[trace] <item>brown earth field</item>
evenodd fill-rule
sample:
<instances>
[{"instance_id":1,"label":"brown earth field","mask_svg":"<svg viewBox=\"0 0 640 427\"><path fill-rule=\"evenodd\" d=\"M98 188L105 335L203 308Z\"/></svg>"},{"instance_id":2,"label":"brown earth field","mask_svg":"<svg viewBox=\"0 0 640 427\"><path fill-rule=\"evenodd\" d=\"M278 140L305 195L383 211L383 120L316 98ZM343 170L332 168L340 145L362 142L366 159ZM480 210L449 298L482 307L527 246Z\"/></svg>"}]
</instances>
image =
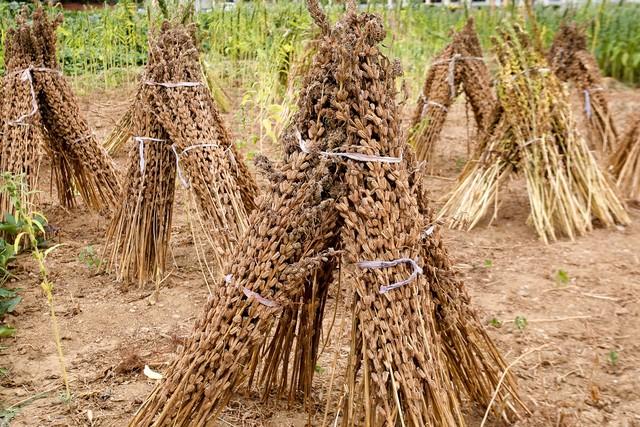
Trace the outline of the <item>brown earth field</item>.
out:
<instances>
[{"instance_id":1,"label":"brown earth field","mask_svg":"<svg viewBox=\"0 0 640 427\"><path fill-rule=\"evenodd\" d=\"M441 230L459 274L463 277L479 315L518 379L521 395L533 413L516 422L517 426L640 426L640 209L629 205L632 222L629 226L595 230L587 236L544 245L527 223L528 203L524 182L516 178L501 190L499 216L490 224L482 224L470 232ZM9 287L19 288L24 299L5 320L17 328L16 337L0 341L0 367L7 369L0 379L0 401L11 426L124 426L155 384L141 372L146 364L156 371L165 372L209 296L198 266L186 212L186 196L178 189L173 224L171 272L155 298L152 289L126 288L109 274L100 274L95 270L102 248L107 219L80 208L68 212L57 205L55 195L50 195L49 170L46 164L41 174L42 210L56 231L53 242L65 244L50 254L48 264L55 287L55 304L73 399L65 403L47 303L38 285L36 265L27 254L17 257ZM333 425L340 395L341 366L348 353L348 274L339 288L333 285L325 325L327 341L317 366L311 415L307 415L301 403L259 398L254 391L244 391L231 402L216 425L225 426L280 426ZM468 124L464 100L453 107L439 143L432 175L426 178L434 205L439 206L466 159L473 128ZM127 106L134 89L130 87L112 91L88 93L80 98L81 108L98 136L103 140ZM609 82L613 114L620 129L632 110L640 109L640 92ZM483 413L479 408L468 407L469 426L480 426ZM239 140L240 116L226 113L225 118ZM126 168L127 148L115 156L121 171ZM580 97L573 92L575 116L581 117ZM271 157L278 156L276 147L266 147ZM485 425L504 425L493 417ZM412 105L407 105L403 117L410 117Z\"/></svg>"}]
</instances>

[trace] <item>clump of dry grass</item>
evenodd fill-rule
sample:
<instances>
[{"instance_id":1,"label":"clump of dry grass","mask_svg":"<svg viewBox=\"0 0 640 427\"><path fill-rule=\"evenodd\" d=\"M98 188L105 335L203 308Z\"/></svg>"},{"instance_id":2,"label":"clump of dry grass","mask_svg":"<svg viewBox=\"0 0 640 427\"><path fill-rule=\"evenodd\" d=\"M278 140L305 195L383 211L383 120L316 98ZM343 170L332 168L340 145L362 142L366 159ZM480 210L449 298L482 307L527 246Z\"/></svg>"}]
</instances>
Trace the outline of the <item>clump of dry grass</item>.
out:
<instances>
[{"instance_id":1,"label":"clump of dry grass","mask_svg":"<svg viewBox=\"0 0 640 427\"><path fill-rule=\"evenodd\" d=\"M617 133L614 121L609 109L606 90L603 84L602 77L596 60L587 48L587 40L583 30L575 24L568 24L564 23L556 34L548 55L549 62L554 73L562 80L574 82L583 100L583 110L587 127L587 137L591 146L606 155L615 150L617 139Z\"/></svg>"},{"instance_id":2,"label":"clump of dry grass","mask_svg":"<svg viewBox=\"0 0 640 427\"><path fill-rule=\"evenodd\" d=\"M629 199L640 203L640 113L635 113L630 118L628 130L622 136L619 142L616 150L611 157L610 162L610 167L612 172L617 179L617 185L623 195Z\"/></svg>"},{"instance_id":3,"label":"clump of dry grass","mask_svg":"<svg viewBox=\"0 0 640 427\"><path fill-rule=\"evenodd\" d=\"M3 97L0 103L0 109L3 120L0 141L0 169L23 176L30 189L36 189L39 167L44 152L48 154L52 163L52 173L60 202L65 208L77 205L75 195L77 191L89 207L97 211L113 209L120 188L114 165L105 150L98 144L87 123L80 113L77 101L57 64L56 51L56 27L61 21L62 15L51 20L39 6L29 18L26 7L17 19L17 27L8 30L5 42L6 73L2 80ZM0 194L0 210L11 211L5 195Z\"/></svg>"},{"instance_id":4,"label":"clump of dry grass","mask_svg":"<svg viewBox=\"0 0 640 427\"><path fill-rule=\"evenodd\" d=\"M257 186L241 155L234 146L202 78L195 41L194 28L165 22L150 43L149 58L131 112L132 131L135 141L130 150L128 170L121 202L123 208L116 213L107 232L109 268L115 268L119 279L144 283L148 280L159 280L164 272L171 229L171 220L177 173L180 186L188 190L191 211L196 214L192 218L198 256L202 259L203 244L214 261L212 266L206 265L205 270L215 277L219 270L224 254L231 250L246 227L248 213L255 208Z\"/></svg>"},{"instance_id":5,"label":"clump of dry grass","mask_svg":"<svg viewBox=\"0 0 640 427\"><path fill-rule=\"evenodd\" d=\"M461 30L453 36L453 40L434 59L427 73L422 93L418 99L412 119L408 142L416 148L418 159L427 162L432 170L433 151L442 131L449 109L459 94L463 91L471 106L479 135L486 129L496 102L489 71L485 63L473 20L470 18Z\"/></svg>"},{"instance_id":6,"label":"clump of dry grass","mask_svg":"<svg viewBox=\"0 0 640 427\"><path fill-rule=\"evenodd\" d=\"M355 3L350 1L346 15L333 27L315 1L308 2L309 11L322 32L309 74L304 81L296 115L282 137L285 159L276 165L260 156L258 163L269 177L270 185L250 219L248 229L226 264L226 280L220 280L183 351L169 369L165 380L154 390L129 424L133 426L184 426L211 423L241 386L258 383L266 397L273 393L309 401L326 297L333 277L338 251L352 268L348 291L352 297L350 353L344 377L343 398L326 404L338 408L341 425L464 425L461 404L467 398L487 407L506 366L472 310L463 284L456 278L437 231L430 227L432 220L414 153L401 139L394 81L401 71L399 65L388 60L377 48L386 35L379 16L356 12ZM515 416L519 402L512 376L505 372L503 387L497 391L496 413L509 418Z\"/></svg>"},{"instance_id":7,"label":"clump of dry grass","mask_svg":"<svg viewBox=\"0 0 640 427\"><path fill-rule=\"evenodd\" d=\"M624 206L604 173L600 170L594 157L577 131L560 81L548 68L543 56L518 25L502 32L494 44L500 65L498 80L498 97L500 105L495 112L493 122L479 143L479 150L460 175L457 186L438 216L448 218L451 225L458 228L471 229L485 216L490 207L495 206L494 218L498 207L498 190L502 182L513 173L523 173L526 179L531 209L530 220L543 241L555 240L561 235L573 238L591 230L596 219L604 226L629 223L629 219Z\"/></svg>"}]
</instances>

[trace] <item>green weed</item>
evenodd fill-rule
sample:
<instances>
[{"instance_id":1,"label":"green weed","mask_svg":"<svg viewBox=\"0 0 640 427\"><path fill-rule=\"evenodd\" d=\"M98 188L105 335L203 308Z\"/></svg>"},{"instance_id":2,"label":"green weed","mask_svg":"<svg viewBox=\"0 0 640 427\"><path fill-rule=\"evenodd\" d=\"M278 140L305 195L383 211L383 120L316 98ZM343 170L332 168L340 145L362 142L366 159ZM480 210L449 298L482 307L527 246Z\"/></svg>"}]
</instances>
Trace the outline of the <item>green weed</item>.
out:
<instances>
[{"instance_id":1,"label":"green weed","mask_svg":"<svg viewBox=\"0 0 640 427\"><path fill-rule=\"evenodd\" d=\"M514 323L517 329L522 331L523 330L527 327L528 323L526 318L523 316L516 316Z\"/></svg>"}]
</instances>

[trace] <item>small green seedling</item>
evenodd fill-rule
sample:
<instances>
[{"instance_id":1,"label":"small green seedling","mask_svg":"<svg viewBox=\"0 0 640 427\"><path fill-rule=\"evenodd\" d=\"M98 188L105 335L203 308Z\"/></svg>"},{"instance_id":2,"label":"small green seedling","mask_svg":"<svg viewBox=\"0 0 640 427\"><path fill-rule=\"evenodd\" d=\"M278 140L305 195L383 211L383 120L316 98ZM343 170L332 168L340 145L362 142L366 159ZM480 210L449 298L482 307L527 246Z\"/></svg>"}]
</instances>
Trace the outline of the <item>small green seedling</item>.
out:
<instances>
[{"instance_id":1,"label":"small green seedling","mask_svg":"<svg viewBox=\"0 0 640 427\"><path fill-rule=\"evenodd\" d=\"M502 321L494 317L489 321L489 325L496 328L500 328L502 325Z\"/></svg>"},{"instance_id":2,"label":"small green seedling","mask_svg":"<svg viewBox=\"0 0 640 427\"><path fill-rule=\"evenodd\" d=\"M325 369L318 365L315 365L314 369L316 373L323 374L325 370Z\"/></svg>"},{"instance_id":3,"label":"small green seedling","mask_svg":"<svg viewBox=\"0 0 640 427\"><path fill-rule=\"evenodd\" d=\"M520 330L524 330L527 326L528 323L526 318L523 316L516 316L515 320L514 321L516 327Z\"/></svg>"},{"instance_id":4,"label":"small green seedling","mask_svg":"<svg viewBox=\"0 0 640 427\"><path fill-rule=\"evenodd\" d=\"M493 267L493 261L490 259L485 259L483 264L485 268L489 268Z\"/></svg>"},{"instance_id":5,"label":"small green seedling","mask_svg":"<svg viewBox=\"0 0 640 427\"><path fill-rule=\"evenodd\" d=\"M78 256L79 261L83 263L90 269L98 269L101 265L102 261L99 256L94 249L90 244L89 246L83 247Z\"/></svg>"},{"instance_id":6,"label":"small green seedling","mask_svg":"<svg viewBox=\"0 0 640 427\"><path fill-rule=\"evenodd\" d=\"M613 366L616 366L618 362L619 358L619 354L617 351L613 350L608 353L608 359L609 363Z\"/></svg>"},{"instance_id":7,"label":"small green seedling","mask_svg":"<svg viewBox=\"0 0 640 427\"><path fill-rule=\"evenodd\" d=\"M555 278L556 282L560 284L565 285L569 284L570 280L571 280L569 274L565 270L559 269L556 273Z\"/></svg>"}]
</instances>

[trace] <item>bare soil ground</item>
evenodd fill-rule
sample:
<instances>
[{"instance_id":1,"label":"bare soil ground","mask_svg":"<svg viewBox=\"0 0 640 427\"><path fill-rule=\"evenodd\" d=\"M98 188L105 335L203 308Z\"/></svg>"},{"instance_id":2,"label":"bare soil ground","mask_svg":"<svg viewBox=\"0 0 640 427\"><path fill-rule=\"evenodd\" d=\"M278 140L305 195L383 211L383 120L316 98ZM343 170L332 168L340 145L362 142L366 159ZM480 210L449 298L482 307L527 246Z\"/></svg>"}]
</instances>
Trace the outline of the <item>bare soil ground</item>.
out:
<instances>
[{"instance_id":1,"label":"bare soil ground","mask_svg":"<svg viewBox=\"0 0 640 427\"><path fill-rule=\"evenodd\" d=\"M522 393L533 414L516 423L521 426L640 426L640 210L630 207L633 223L626 228L598 229L583 238L546 245L538 240L532 228L527 226L528 204L524 183L516 179L501 195L501 213L493 223L468 232L442 230L457 268L464 279L479 313L508 362L518 361L511 368L518 378ZM53 241L65 244L50 255L49 266L56 289L56 307L73 396L71 403L61 401L61 383L46 301L38 286L35 266L27 255L18 257L11 286L21 288L24 300L9 320L18 330L16 338L1 341L0 365L9 371L0 380L0 401L3 407L17 410L10 426L124 426L154 385L141 371L145 364L160 372L167 368L209 295L195 260L183 195L179 193L175 210L172 242L173 270L155 301L151 289L126 289L109 275L100 274L79 255L92 247L99 256L107 220L82 208L65 212L48 193L47 179L42 184L45 214L58 231ZM474 133L467 126L464 104L459 102L452 112L439 145L434 176L427 179L435 204L446 194L466 158L467 135ZM309 419L300 404L270 400L264 401L249 393L232 401L218 425L303 426ZM348 340L338 340L345 311L343 303L337 304L335 288L329 310L337 309L333 338L320 358L316 380L316 414L310 418L312 425L322 425L327 405L327 423L332 424L341 390L329 390L334 365L340 373L340 362L348 353ZM81 99L82 108L99 137L104 138L126 108L132 88L106 93L93 93ZM616 120L621 128L630 110L640 108L640 92L616 87L611 98ZM483 412L469 409L469 425L479 425ZM115 157L124 171L126 150ZM581 107L576 94L575 113L579 116ZM228 122L235 123L238 117L226 114ZM493 418L486 425L500 425ZM327 328L334 315L328 314Z\"/></svg>"}]
</instances>

